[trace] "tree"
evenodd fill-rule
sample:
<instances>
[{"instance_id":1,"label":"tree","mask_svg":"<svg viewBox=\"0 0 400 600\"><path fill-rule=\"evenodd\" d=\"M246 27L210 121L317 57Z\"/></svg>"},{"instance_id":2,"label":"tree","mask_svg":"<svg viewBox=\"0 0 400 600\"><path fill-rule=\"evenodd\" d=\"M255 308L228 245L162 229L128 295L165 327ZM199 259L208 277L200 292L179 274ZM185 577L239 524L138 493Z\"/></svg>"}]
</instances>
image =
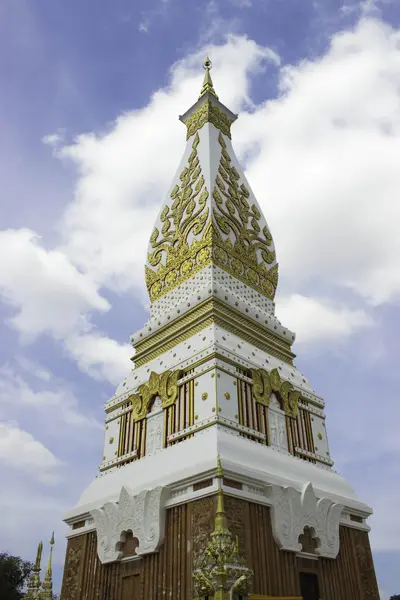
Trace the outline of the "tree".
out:
<instances>
[{"instance_id":1,"label":"tree","mask_svg":"<svg viewBox=\"0 0 400 600\"><path fill-rule=\"evenodd\" d=\"M392 596L391 595L390 600L400 600L400 594L397 594Z\"/></svg>"},{"instance_id":2,"label":"tree","mask_svg":"<svg viewBox=\"0 0 400 600\"><path fill-rule=\"evenodd\" d=\"M23 589L26 582L30 575L34 565L27 561L22 560L20 557L12 556L5 552L0 553L0 598L3 600L20 600L23 596Z\"/></svg>"}]
</instances>

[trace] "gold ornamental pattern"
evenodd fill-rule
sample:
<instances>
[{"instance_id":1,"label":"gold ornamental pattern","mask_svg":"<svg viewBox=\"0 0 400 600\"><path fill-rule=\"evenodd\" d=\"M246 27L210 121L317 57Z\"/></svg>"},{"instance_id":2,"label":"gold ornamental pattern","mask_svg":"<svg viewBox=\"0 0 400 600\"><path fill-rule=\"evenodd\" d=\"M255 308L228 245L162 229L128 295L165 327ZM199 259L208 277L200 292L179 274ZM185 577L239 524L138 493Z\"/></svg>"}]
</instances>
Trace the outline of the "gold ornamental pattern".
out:
<instances>
[{"instance_id":1,"label":"gold ornamental pattern","mask_svg":"<svg viewBox=\"0 0 400 600\"><path fill-rule=\"evenodd\" d=\"M128 400L132 405L133 422L139 421L145 417L148 411L149 406L153 398L158 395L161 398L162 406L165 409L174 404L178 396L178 379L180 375L180 370L174 371L167 371L159 375L155 372L151 372L149 380L147 383L141 385L136 393L129 396Z\"/></svg>"},{"instance_id":2,"label":"gold ornamental pattern","mask_svg":"<svg viewBox=\"0 0 400 600\"><path fill-rule=\"evenodd\" d=\"M220 132L218 140L221 148L220 162L211 201L212 215L209 206L209 193L202 173L197 150L200 139L196 132L187 165L180 175L180 185L176 185L171 193L171 205L166 205L160 215L161 229L154 228L150 241L152 251L148 255L148 264L146 268L146 282L151 302L154 302L193 276L211 262L220 267L242 282L273 301L278 281L278 269L271 235L266 225L262 227L262 216L255 204L249 205L250 193L244 184L240 182L240 175L231 163L224 138Z\"/></svg>"},{"instance_id":3,"label":"gold ornamental pattern","mask_svg":"<svg viewBox=\"0 0 400 600\"><path fill-rule=\"evenodd\" d=\"M213 256L214 262L243 282L272 300L275 295L278 279L278 266L275 262L276 258L271 235L266 225L261 229L260 223L262 215L254 203L251 207L248 201L250 194L244 183L240 184L240 176L235 167L231 165L231 159L226 149L226 143L221 133L218 139L222 149L215 187L213 193L213 219L214 223L213 232Z\"/></svg>"},{"instance_id":4,"label":"gold ornamental pattern","mask_svg":"<svg viewBox=\"0 0 400 600\"><path fill-rule=\"evenodd\" d=\"M205 123L210 122L225 135L231 139L231 135L230 128L233 122L225 115L226 114L208 99L204 104L199 107L189 118L184 121L187 128L187 140L206 124Z\"/></svg>"},{"instance_id":5,"label":"gold ornamental pattern","mask_svg":"<svg viewBox=\"0 0 400 600\"><path fill-rule=\"evenodd\" d=\"M184 168L180 176L181 184L175 186L170 195L172 202L171 206L165 205L160 217L162 224L161 232L155 227L149 241L154 252L148 254L148 262L154 270L146 265L146 282L151 301L154 301L160 297L205 266L211 260L211 253L207 246L211 240L210 232L207 233L206 225L209 215L209 209L206 205L209 194L207 189L199 162L197 150L200 135L196 134L192 146L192 151L188 160L188 166ZM205 231L202 239L197 237ZM192 242L188 241L191 233Z\"/></svg>"},{"instance_id":6,"label":"gold ornamental pattern","mask_svg":"<svg viewBox=\"0 0 400 600\"><path fill-rule=\"evenodd\" d=\"M282 409L286 415L292 418L297 418L298 412L298 405L301 394L295 390L293 386L290 382L281 380L278 370L274 369L269 373L263 369L252 369L253 389L253 396L255 401L267 407L269 406L270 398L272 391L276 393Z\"/></svg>"}]
</instances>

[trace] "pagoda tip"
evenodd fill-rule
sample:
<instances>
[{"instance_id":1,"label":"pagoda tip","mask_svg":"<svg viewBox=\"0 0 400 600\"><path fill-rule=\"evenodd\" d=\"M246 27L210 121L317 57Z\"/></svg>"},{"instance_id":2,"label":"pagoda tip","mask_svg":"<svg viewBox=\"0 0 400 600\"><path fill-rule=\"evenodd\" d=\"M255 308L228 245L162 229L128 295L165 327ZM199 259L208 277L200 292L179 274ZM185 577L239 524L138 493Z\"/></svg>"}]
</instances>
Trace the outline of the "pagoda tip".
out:
<instances>
[{"instance_id":1,"label":"pagoda tip","mask_svg":"<svg viewBox=\"0 0 400 600\"><path fill-rule=\"evenodd\" d=\"M205 72L202 89L199 98L203 97L207 93L212 94L218 101L218 96L216 95L210 73L210 69L212 68L212 64L210 58L207 56L204 61L203 66L206 72Z\"/></svg>"}]
</instances>

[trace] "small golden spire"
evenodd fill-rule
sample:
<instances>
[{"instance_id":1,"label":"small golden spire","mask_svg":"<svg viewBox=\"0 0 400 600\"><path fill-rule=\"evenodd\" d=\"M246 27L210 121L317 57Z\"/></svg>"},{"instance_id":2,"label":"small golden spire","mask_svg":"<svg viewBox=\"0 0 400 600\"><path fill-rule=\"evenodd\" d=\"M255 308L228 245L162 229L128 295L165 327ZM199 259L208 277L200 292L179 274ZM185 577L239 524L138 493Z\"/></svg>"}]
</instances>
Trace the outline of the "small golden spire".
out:
<instances>
[{"instance_id":1,"label":"small golden spire","mask_svg":"<svg viewBox=\"0 0 400 600\"><path fill-rule=\"evenodd\" d=\"M37 554L35 564L35 570L39 570L40 572L41 555L42 557L43 544L41 540L38 545Z\"/></svg>"},{"instance_id":2,"label":"small golden spire","mask_svg":"<svg viewBox=\"0 0 400 600\"><path fill-rule=\"evenodd\" d=\"M218 478L222 478L224 477L224 473L222 467L220 456L220 454L218 454L217 461L216 477Z\"/></svg>"},{"instance_id":3,"label":"small golden spire","mask_svg":"<svg viewBox=\"0 0 400 600\"><path fill-rule=\"evenodd\" d=\"M50 542L50 549L47 568L46 573L44 577L39 595L39 600L52 600L53 595L52 588L53 590L52 573L52 556L54 541L54 531L53 531Z\"/></svg>"},{"instance_id":4,"label":"small golden spire","mask_svg":"<svg viewBox=\"0 0 400 600\"><path fill-rule=\"evenodd\" d=\"M52 574L52 556L54 541L54 530L50 541L50 550L47 569L47 574L51 576Z\"/></svg>"},{"instance_id":5,"label":"small golden spire","mask_svg":"<svg viewBox=\"0 0 400 600\"><path fill-rule=\"evenodd\" d=\"M225 514L224 507L224 503L223 492L221 488L218 490L217 501L217 508L215 520L215 524L214 533L222 533L229 534L228 523Z\"/></svg>"},{"instance_id":6,"label":"small golden spire","mask_svg":"<svg viewBox=\"0 0 400 600\"><path fill-rule=\"evenodd\" d=\"M43 547L42 540L38 545L37 553L35 563L27 585L27 591L23 598L27 600L38 600L39 596L41 584L40 578L41 564L41 559Z\"/></svg>"},{"instance_id":7,"label":"small golden spire","mask_svg":"<svg viewBox=\"0 0 400 600\"><path fill-rule=\"evenodd\" d=\"M199 98L208 92L212 94L218 101L218 96L217 96L213 86L212 77L211 79L210 71L212 67L211 59L207 56L204 62L203 68L204 68L206 72L204 77L202 89Z\"/></svg>"}]
</instances>

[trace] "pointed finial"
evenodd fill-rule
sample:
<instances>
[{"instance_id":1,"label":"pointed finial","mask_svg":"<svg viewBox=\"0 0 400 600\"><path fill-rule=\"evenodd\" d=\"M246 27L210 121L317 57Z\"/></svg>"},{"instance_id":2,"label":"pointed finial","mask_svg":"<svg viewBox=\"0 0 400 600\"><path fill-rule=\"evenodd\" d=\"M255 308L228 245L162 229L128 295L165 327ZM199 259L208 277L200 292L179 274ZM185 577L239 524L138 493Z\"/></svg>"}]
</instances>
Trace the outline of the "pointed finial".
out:
<instances>
[{"instance_id":1,"label":"pointed finial","mask_svg":"<svg viewBox=\"0 0 400 600\"><path fill-rule=\"evenodd\" d=\"M40 570L41 556L42 556L43 544L41 540L38 545L37 553L36 557L35 566L35 570Z\"/></svg>"},{"instance_id":2,"label":"pointed finial","mask_svg":"<svg viewBox=\"0 0 400 600\"><path fill-rule=\"evenodd\" d=\"M38 545L37 553L35 563L27 585L27 592L23 598L27 600L36 600L39 596L40 589L41 585L40 577L41 565L41 559L43 547L42 540Z\"/></svg>"},{"instance_id":3,"label":"pointed finial","mask_svg":"<svg viewBox=\"0 0 400 600\"><path fill-rule=\"evenodd\" d=\"M214 96L218 101L218 97L214 89L213 84L211 77L210 72L212 65L211 61L207 55L204 61L203 67L206 71L204 77L202 89L199 98L208 92L214 95Z\"/></svg>"},{"instance_id":4,"label":"pointed finial","mask_svg":"<svg viewBox=\"0 0 400 600\"><path fill-rule=\"evenodd\" d=\"M51 576L52 572L52 556L54 541L54 530L50 541L50 551L48 560L47 573L47 574Z\"/></svg>"},{"instance_id":5,"label":"pointed finial","mask_svg":"<svg viewBox=\"0 0 400 600\"><path fill-rule=\"evenodd\" d=\"M222 467L220 456L220 454L218 454L217 461L216 477L218 478L222 478L224 477L224 473Z\"/></svg>"},{"instance_id":6,"label":"pointed finial","mask_svg":"<svg viewBox=\"0 0 400 600\"><path fill-rule=\"evenodd\" d=\"M216 512L214 533L229 533L228 525L224 509L224 503L223 492L221 488L218 490L217 501L217 508Z\"/></svg>"},{"instance_id":7,"label":"pointed finial","mask_svg":"<svg viewBox=\"0 0 400 600\"><path fill-rule=\"evenodd\" d=\"M39 600L52 600L53 596L52 589L53 589L52 574L52 557L54 541L54 531L51 536L50 545L50 549L47 568L42 584L40 592L38 596Z\"/></svg>"}]
</instances>

